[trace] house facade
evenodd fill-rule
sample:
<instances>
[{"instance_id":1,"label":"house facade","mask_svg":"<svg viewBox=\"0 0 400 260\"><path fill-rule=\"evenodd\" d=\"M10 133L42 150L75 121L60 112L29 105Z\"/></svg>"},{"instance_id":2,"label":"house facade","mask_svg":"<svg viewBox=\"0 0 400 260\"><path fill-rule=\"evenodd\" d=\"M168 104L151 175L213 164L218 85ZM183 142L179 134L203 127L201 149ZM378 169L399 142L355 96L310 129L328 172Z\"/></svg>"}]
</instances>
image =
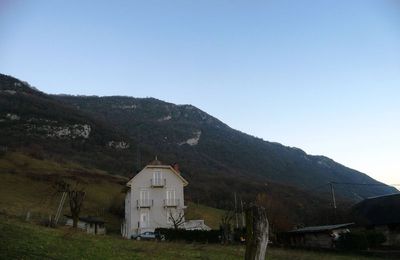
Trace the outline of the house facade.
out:
<instances>
[{"instance_id":1,"label":"house facade","mask_svg":"<svg viewBox=\"0 0 400 260\"><path fill-rule=\"evenodd\" d=\"M185 207L184 202L184 187L189 184L180 174L179 169L170 165L165 165L156 159L148 165L128 182L127 185L129 188L125 198L125 219L120 231L124 238L131 238L146 231L153 231L157 228L172 228L175 220L180 219L180 222L184 223L183 212Z\"/></svg>"}]
</instances>

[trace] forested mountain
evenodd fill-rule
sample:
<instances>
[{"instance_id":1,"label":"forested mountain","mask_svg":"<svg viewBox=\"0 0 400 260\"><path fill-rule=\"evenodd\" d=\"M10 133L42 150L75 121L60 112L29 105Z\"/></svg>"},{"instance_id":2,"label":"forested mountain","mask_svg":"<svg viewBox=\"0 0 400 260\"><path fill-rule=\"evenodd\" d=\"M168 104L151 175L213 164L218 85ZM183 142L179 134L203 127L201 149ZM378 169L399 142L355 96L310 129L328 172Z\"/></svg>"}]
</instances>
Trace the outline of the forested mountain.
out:
<instances>
[{"instance_id":1,"label":"forested mountain","mask_svg":"<svg viewBox=\"0 0 400 260\"><path fill-rule=\"evenodd\" d=\"M156 155L165 163L178 162L181 166L182 173L190 182L187 192L189 199L202 202L212 206L222 207L232 200L232 193L236 191L239 197L249 201L262 191L287 202L301 195L302 204L314 204L330 193L328 182L349 183L366 183L379 184L377 181L362 173L344 166L326 157L309 155L300 149L262 140L233 129L217 119L191 105L177 105L151 98L137 98L117 96L108 97L86 96L48 95L33 88L28 84L6 75L0 75L0 144L9 148L22 150L37 157L49 156L55 159L76 161L90 167L102 169L110 173L130 176L140 169ZM366 197L392 193L398 191L390 186L334 185L339 198L355 201Z\"/></svg>"},{"instance_id":2,"label":"forested mountain","mask_svg":"<svg viewBox=\"0 0 400 260\"><path fill-rule=\"evenodd\" d=\"M53 96L57 99L82 111L99 120L105 121L141 144L150 148L154 154L160 154L169 161L179 161L189 175L194 178L210 177L225 174L230 180L234 176L266 182L274 182L292 186L306 190L328 182L365 183L378 183L368 176L355 170L346 167L326 157L309 155L300 149L262 140L233 129L204 112L190 105L176 105L151 98L145 99L126 97L93 97L71 96ZM347 197L358 198L393 192L395 189L384 186L337 186L338 192Z\"/></svg>"}]
</instances>

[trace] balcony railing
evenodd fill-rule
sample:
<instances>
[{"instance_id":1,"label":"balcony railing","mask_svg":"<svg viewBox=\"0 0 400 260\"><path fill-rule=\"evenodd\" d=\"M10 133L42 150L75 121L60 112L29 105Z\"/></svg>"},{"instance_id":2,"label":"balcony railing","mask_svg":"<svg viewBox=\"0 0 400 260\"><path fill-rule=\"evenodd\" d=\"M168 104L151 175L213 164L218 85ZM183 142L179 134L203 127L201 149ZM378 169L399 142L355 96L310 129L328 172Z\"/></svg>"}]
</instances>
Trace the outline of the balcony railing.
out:
<instances>
[{"instance_id":1,"label":"balcony railing","mask_svg":"<svg viewBox=\"0 0 400 260\"><path fill-rule=\"evenodd\" d=\"M166 184L166 179L164 178L160 178L162 179L151 179L151 187L164 187Z\"/></svg>"},{"instance_id":2,"label":"balcony railing","mask_svg":"<svg viewBox=\"0 0 400 260\"><path fill-rule=\"evenodd\" d=\"M153 200L147 199L140 199L142 200L137 200L137 207L140 208L149 208L153 206L154 205Z\"/></svg>"},{"instance_id":3,"label":"balcony railing","mask_svg":"<svg viewBox=\"0 0 400 260\"><path fill-rule=\"evenodd\" d=\"M179 199L168 199L164 200L164 207L177 207L179 204Z\"/></svg>"}]
</instances>

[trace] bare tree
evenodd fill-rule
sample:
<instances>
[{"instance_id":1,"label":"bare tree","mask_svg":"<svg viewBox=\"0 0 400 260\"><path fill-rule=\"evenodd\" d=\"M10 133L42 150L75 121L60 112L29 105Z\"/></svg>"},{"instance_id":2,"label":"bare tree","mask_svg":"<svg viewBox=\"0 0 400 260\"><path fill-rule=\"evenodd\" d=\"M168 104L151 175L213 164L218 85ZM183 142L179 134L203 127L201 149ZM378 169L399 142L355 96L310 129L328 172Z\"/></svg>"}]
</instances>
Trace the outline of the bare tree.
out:
<instances>
[{"instance_id":1,"label":"bare tree","mask_svg":"<svg viewBox=\"0 0 400 260\"><path fill-rule=\"evenodd\" d=\"M221 217L220 223L220 227L222 232L221 242L225 244L226 243L230 241L231 235L231 224L235 214L234 213L234 212L227 210L229 211L225 211L225 212Z\"/></svg>"},{"instance_id":2,"label":"bare tree","mask_svg":"<svg viewBox=\"0 0 400 260\"><path fill-rule=\"evenodd\" d=\"M78 220L79 222L79 217L85 196L86 196L85 187L81 185L82 184L78 181L77 180L73 186L70 184L64 181L60 181L57 183L58 191L65 192L68 194L69 206L70 206L71 216L73 220L73 228L77 228Z\"/></svg>"},{"instance_id":3,"label":"bare tree","mask_svg":"<svg viewBox=\"0 0 400 260\"><path fill-rule=\"evenodd\" d=\"M172 222L174 229L178 229L184 224L185 220L185 215L183 210L179 210L176 212L175 213L171 210L169 210L168 213L168 219Z\"/></svg>"}]
</instances>

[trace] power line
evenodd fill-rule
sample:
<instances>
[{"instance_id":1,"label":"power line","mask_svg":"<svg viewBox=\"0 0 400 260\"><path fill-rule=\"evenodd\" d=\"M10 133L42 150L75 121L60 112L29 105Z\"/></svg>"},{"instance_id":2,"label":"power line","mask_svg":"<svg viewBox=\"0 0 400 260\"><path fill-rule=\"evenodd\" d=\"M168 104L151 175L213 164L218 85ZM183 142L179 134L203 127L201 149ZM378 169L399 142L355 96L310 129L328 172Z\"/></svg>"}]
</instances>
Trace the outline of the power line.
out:
<instances>
[{"instance_id":1,"label":"power line","mask_svg":"<svg viewBox=\"0 0 400 260\"><path fill-rule=\"evenodd\" d=\"M371 183L359 183L341 182L336 182L332 181L332 182L325 183L321 185L319 185L310 189L304 191L309 192L314 191L324 187L331 184L340 185L350 185L367 186L396 186L400 187L400 184L389 184Z\"/></svg>"},{"instance_id":2,"label":"power line","mask_svg":"<svg viewBox=\"0 0 400 260\"><path fill-rule=\"evenodd\" d=\"M334 189L334 185L346 185L365 186L400 186L400 184L393 184L373 183L361 183L341 182L336 182L332 181L315 187L309 190L306 190L306 192L311 192L317 190L326 186L327 185L329 185L330 189L331 196L332 200L332 205L334 210L335 216L336 218L336 209L337 207L336 202L336 198Z\"/></svg>"},{"instance_id":3,"label":"power line","mask_svg":"<svg viewBox=\"0 0 400 260\"><path fill-rule=\"evenodd\" d=\"M333 184L346 185L351 185L368 186L400 186L400 184L391 184L375 183L358 183L342 182L329 182Z\"/></svg>"},{"instance_id":4,"label":"power line","mask_svg":"<svg viewBox=\"0 0 400 260\"><path fill-rule=\"evenodd\" d=\"M325 186L330 184L331 183L326 183L322 185L319 185L310 189L304 191L308 192L311 192L319 189L325 187Z\"/></svg>"}]
</instances>

